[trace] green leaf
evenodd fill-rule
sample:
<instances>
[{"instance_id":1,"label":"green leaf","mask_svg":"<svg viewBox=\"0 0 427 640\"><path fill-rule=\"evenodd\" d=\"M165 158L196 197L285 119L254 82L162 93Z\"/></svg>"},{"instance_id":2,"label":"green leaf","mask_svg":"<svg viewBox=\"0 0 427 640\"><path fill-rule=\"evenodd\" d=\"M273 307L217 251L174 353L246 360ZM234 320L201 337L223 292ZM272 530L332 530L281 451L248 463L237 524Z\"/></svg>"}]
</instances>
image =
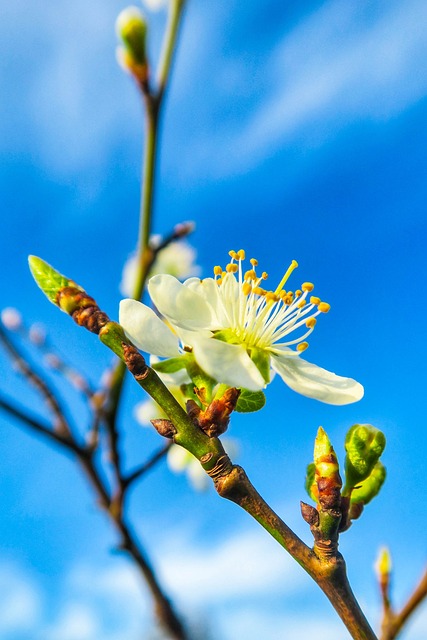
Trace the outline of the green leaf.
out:
<instances>
[{"instance_id":1,"label":"green leaf","mask_svg":"<svg viewBox=\"0 0 427 640\"><path fill-rule=\"evenodd\" d=\"M307 493L312 500L317 503L318 501L318 496L314 494L313 489L315 485L315 463L310 463L307 467L306 472L305 485L305 489Z\"/></svg>"},{"instance_id":2,"label":"green leaf","mask_svg":"<svg viewBox=\"0 0 427 640\"><path fill-rule=\"evenodd\" d=\"M238 412L243 413L255 412L263 408L266 402L265 395L263 391L251 391L246 389L242 389L238 400L237 405L235 410Z\"/></svg>"},{"instance_id":3,"label":"green leaf","mask_svg":"<svg viewBox=\"0 0 427 640\"><path fill-rule=\"evenodd\" d=\"M75 283L71 281L51 267L51 266L40 258L35 256L29 256L29 266L32 274L37 284L50 301L54 304L58 306L57 297L60 290L70 286L76 287Z\"/></svg>"},{"instance_id":4,"label":"green leaf","mask_svg":"<svg viewBox=\"0 0 427 640\"><path fill-rule=\"evenodd\" d=\"M346 491L368 478L385 448L386 440L382 432L371 425L367 424L355 424L349 431L346 436L345 443L346 455L345 463L346 479Z\"/></svg>"},{"instance_id":5,"label":"green leaf","mask_svg":"<svg viewBox=\"0 0 427 640\"><path fill-rule=\"evenodd\" d=\"M386 469L381 462L377 462L368 478L367 478L356 487L352 491L350 502L353 504L361 503L365 505L369 503L379 492L386 478Z\"/></svg>"},{"instance_id":6,"label":"green leaf","mask_svg":"<svg viewBox=\"0 0 427 640\"><path fill-rule=\"evenodd\" d=\"M177 357L171 358L152 364L151 367L156 371L162 373L168 373L166 374L174 373L185 368L186 364L187 356L183 355Z\"/></svg>"}]
</instances>

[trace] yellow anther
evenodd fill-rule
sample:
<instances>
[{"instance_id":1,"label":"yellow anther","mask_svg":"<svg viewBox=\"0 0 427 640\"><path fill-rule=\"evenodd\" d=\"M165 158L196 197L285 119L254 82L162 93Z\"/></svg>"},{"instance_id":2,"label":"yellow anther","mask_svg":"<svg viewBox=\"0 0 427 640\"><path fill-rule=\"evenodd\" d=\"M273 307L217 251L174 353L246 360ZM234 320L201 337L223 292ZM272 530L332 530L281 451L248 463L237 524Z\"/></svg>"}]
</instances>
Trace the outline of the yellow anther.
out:
<instances>
[{"instance_id":1,"label":"yellow anther","mask_svg":"<svg viewBox=\"0 0 427 640\"><path fill-rule=\"evenodd\" d=\"M281 290L293 271L298 267L298 264L294 259L291 264L287 270L275 291L278 294L280 290Z\"/></svg>"},{"instance_id":2,"label":"yellow anther","mask_svg":"<svg viewBox=\"0 0 427 640\"><path fill-rule=\"evenodd\" d=\"M234 250L230 250L228 253L228 254L231 258L236 259L236 255L237 255L235 251Z\"/></svg>"},{"instance_id":3,"label":"yellow anther","mask_svg":"<svg viewBox=\"0 0 427 640\"><path fill-rule=\"evenodd\" d=\"M261 277L262 277L263 280L265 280L269 277L268 276L267 272L263 272Z\"/></svg>"},{"instance_id":4,"label":"yellow anther","mask_svg":"<svg viewBox=\"0 0 427 640\"><path fill-rule=\"evenodd\" d=\"M237 252L238 254L238 258L236 259L243 260L241 261L245 260L245 251L242 249L241 249Z\"/></svg>"},{"instance_id":5,"label":"yellow anther","mask_svg":"<svg viewBox=\"0 0 427 640\"><path fill-rule=\"evenodd\" d=\"M318 306L319 311L324 312L322 313L327 313L330 309L331 308L330 304L329 304L325 302L320 302L320 303Z\"/></svg>"},{"instance_id":6,"label":"yellow anther","mask_svg":"<svg viewBox=\"0 0 427 640\"><path fill-rule=\"evenodd\" d=\"M314 328L317 322L316 318L312 317L311 317L305 323L308 328Z\"/></svg>"},{"instance_id":7,"label":"yellow anther","mask_svg":"<svg viewBox=\"0 0 427 640\"><path fill-rule=\"evenodd\" d=\"M283 301L284 301L284 303L288 305L292 304L293 300L293 296L292 293L288 293L285 297Z\"/></svg>"},{"instance_id":8,"label":"yellow anther","mask_svg":"<svg viewBox=\"0 0 427 640\"><path fill-rule=\"evenodd\" d=\"M249 270L245 272L244 276L244 280L255 280L256 278L256 274L254 270Z\"/></svg>"},{"instance_id":9,"label":"yellow anther","mask_svg":"<svg viewBox=\"0 0 427 640\"><path fill-rule=\"evenodd\" d=\"M236 273L238 270L238 265L235 263L228 263L226 267L226 271L229 273Z\"/></svg>"},{"instance_id":10,"label":"yellow anther","mask_svg":"<svg viewBox=\"0 0 427 640\"><path fill-rule=\"evenodd\" d=\"M306 282L302 284L302 290L304 291L311 292L314 288L314 284L309 282Z\"/></svg>"},{"instance_id":11,"label":"yellow anther","mask_svg":"<svg viewBox=\"0 0 427 640\"><path fill-rule=\"evenodd\" d=\"M245 282L244 284L243 282L242 290L244 295L248 295L251 293L252 289L251 285L249 283Z\"/></svg>"},{"instance_id":12,"label":"yellow anther","mask_svg":"<svg viewBox=\"0 0 427 640\"><path fill-rule=\"evenodd\" d=\"M216 281L218 285L221 285L223 281L223 278L221 277L216 280Z\"/></svg>"},{"instance_id":13,"label":"yellow anther","mask_svg":"<svg viewBox=\"0 0 427 640\"><path fill-rule=\"evenodd\" d=\"M220 266L215 266L213 270L215 276L218 276L222 274L222 267Z\"/></svg>"},{"instance_id":14,"label":"yellow anther","mask_svg":"<svg viewBox=\"0 0 427 640\"><path fill-rule=\"evenodd\" d=\"M302 291L299 289L298 288L295 292L295 297L300 297L302 295Z\"/></svg>"},{"instance_id":15,"label":"yellow anther","mask_svg":"<svg viewBox=\"0 0 427 640\"><path fill-rule=\"evenodd\" d=\"M301 352L307 349L309 345L308 342L302 342L298 344L296 348L297 350L297 351Z\"/></svg>"},{"instance_id":16,"label":"yellow anther","mask_svg":"<svg viewBox=\"0 0 427 640\"><path fill-rule=\"evenodd\" d=\"M258 260L257 260L253 258L249 260L253 267L259 266L258 265Z\"/></svg>"},{"instance_id":17,"label":"yellow anther","mask_svg":"<svg viewBox=\"0 0 427 640\"><path fill-rule=\"evenodd\" d=\"M310 303L314 305L319 305L321 303L321 299L315 296L311 296L310 299Z\"/></svg>"},{"instance_id":18,"label":"yellow anther","mask_svg":"<svg viewBox=\"0 0 427 640\"><path fill-rule=\"evenodd\" d=\"M300 301L299 301L297 305L298 308L303 308L306 304L306 300L304 299Z\"/></svg>"},{"instance_id":19,"label":"yellow anther","mask_svg":"<svg viewBox=\"0 0 427 640\"><path fill-rule=\"evenodd\" d=\"M255 287L254 289L253 287L253 292L258 295L263 296L265 296L267 292L266 291L266 290L260 287Z\"/></svg>"},{"instance_id":20,"label":"yellow anther","mask_svg":"<svg viewBox=\"0 0 427 640\"><path fill-rule=\"evenodd\" d=\"M277 302L279 298L278 295L271 291L267 291L265 294L265 297L266 301L271 302Z\"/></svg>"}]
</instances>

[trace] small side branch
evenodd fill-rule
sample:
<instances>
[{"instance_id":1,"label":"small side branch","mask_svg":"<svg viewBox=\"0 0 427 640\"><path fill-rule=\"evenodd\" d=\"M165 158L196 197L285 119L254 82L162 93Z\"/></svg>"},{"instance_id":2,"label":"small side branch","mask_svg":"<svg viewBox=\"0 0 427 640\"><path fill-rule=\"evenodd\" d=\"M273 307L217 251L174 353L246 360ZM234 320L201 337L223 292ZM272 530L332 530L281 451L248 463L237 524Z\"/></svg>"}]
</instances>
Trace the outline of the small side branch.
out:
<instances>
[{"instance_id":1,"label":"small side branch","mask_svg":"<svg viewBox=\"0 0 427 640\"><path fill-rule=\"evenodd\" d=\"M401 632L409 619L415 611L427 597L427 569L415 589L399 612L395 613L389 602L383 604L383 615L382 628L380 640L394 640Z\"/></svg>"},{"instance_id":2,"label":"small side branch","mask_svg":"<svg viewBox=\"0 0 427 640\"><path fill-rule=\"evenodd\" d=\"M46 402L56 419L55 430L60 434L71 436L71 430L62 408L54 392L50 387L42 375L38 372L34 368L15 345L0 325L0 340L12 361L18 369L39 392Z\"/></svg>"}]
</instances>

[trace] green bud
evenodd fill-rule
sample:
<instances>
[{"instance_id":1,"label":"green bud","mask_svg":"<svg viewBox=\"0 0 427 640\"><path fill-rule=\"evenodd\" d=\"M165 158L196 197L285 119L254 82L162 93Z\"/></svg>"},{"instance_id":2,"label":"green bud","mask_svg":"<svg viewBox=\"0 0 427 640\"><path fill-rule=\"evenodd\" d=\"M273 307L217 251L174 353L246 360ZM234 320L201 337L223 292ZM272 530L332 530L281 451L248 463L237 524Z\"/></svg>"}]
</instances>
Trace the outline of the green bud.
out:
<instances>
[{"instance_id":1,"label":"green bud","mask_svg":"<svg viewBox=\"0 0 427 640\"><path fill-rule=\"evenodd\" d=\"M62 289L71 286L80 289L74 282L68 279L54 269L47 263L40 258L35 256L29 256L29 266L32 274L37 284L50 301L59 307L58 295Z\"/></svg>"},{"instance_id":2,"label":"green bud","mask_svg":"<svg viewBox=\"0 0 427 640\"><path fill-rule=\"evenodd\" d=\"M382 582L388 580L392 570L392 561L390 552L387 547L382 547L379 552L377 559L375 563L375 568L379 581Z\"/></svg>"},{"instance_id":3,"label":"green bud","mask_svg":"<svg viewBox=\"0 0 427 640\"><path fill-rule=\"evenodd\" d=\"M357 504L361 503L365 505L369 503L379 492L386 478L386 470L384 466L381 462L377 462L368 477L355 487L352 491L350 501L351 504Z\"/></svg>"},{"instance_id":4,"label":"green bud","mask_svg":"<svg viewBox=\"0 0 427 640\"><path fill-rule=\"evenodd\" d=\"M346 493L368 477L378 461L385 447L386 441L384 434L379 430L369 424L361 425L356 424L351 428L347 434L345 442L345 448L347 453L345 462L346 480Z\"/></svg>"},{"instance_id":5,"label":"green bud","mask_svg":"<svg viewBox=\"0 0 427 640\"><path fill-rule=\"evenodd\" d=\"M124 56L123 63L128 67L131 72L136 73L138 68L145 68L147 64L146 45L147 23L141 11L135 6L130 6L122 11L119 15L116 22L116 31L119 38L123 41L124 49Z\"/></svg>"},{"instance_id":6,"label":"green bud","mask_svg":"<svg viewBox=\"0 0 427 640\"><path fill-rule=\"evenodd\" d=\"M339 472L339 466L336 454L326 433L320 426L315 440L314 453L314 457L315 479L318 490L318 501L323 509L338 509L340 504L340 493L342 482Z\"/></svg>"}]
</instances>

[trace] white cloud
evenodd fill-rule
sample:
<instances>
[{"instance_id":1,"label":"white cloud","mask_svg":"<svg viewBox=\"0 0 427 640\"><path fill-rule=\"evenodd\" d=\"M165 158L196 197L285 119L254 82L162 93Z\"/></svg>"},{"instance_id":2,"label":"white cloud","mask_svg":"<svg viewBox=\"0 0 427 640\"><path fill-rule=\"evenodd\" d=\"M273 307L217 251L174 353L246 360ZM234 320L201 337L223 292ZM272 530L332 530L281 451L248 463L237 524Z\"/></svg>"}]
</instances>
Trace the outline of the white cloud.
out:
<instances>
[{"instance_id":1,"label":"white cloud","mask_svg":"<svg viewBox=\"0 0 427 640\"><path fill-rule=\"evenodd\" d=\"M46 640L91 640L101 637L97 616L91 608L85 605L71 603L66 605L59 615L55 623L44 630L43 637Z\"/></svg>"},{"instance_id":2,"label":"white cloud","mask_svg":"<svg viewBox=\"0 0 427 640\"><path fill-rule=\"evenodd\" d=\"M283 594L300 590L305 582L304 573L298 566L274 541L269 539L264 532L243 532L231 536L219 544L211 544L202 547L189 541L185 547L182 542L175 545L168 543L166 551L160 558L162 573L174 592L183 596L183 602L190 601L196 604L228 602L254 595L261 596L272 593Z\"/></svg>"},{"instance_id":3,"label":"white cloud","mask_svg":"<svg viewBox=\"0 0 427 640\"><path fill-rule=\"evenodd\" d=\"M37 624L41 615L42 604L39 592L32 580L25 575L19 567L12 565L2 565L0 568L0 634L1 638L12 638L14 633L18 631L29 631L34 628Z\"/></svg>"},{"instance_id":4,"label":"white cloud","mask_svg":"<svg viewBox=\"0 0 427 640\"><path fill-rule=\"evenodd\" d=\"M427 57L427 36L424 26L427 20L427 4L422 0L408 0L404 3L394 0L373 5L367 0L354 3L344 3L340 0L329 0L315 12L307 16L288 33L262 61L263 73L250 66L240 67L240 84L252 86L254 74L262 77L257 97L239 118L227 118L227 109L223 110L214 132L210 130L193 142L195 148L187 152L187 157L193 160L192 169L200 171L200 164L209 160L208 169L215 176L246 170L287 145L296 145L300 148L321 144L349 124L363 120L388 121L427 95L427 69L419 62ZM238 63L233 58L221 63L221 74L233 76ZM230 97L222 95L224 106Z\"/></svg>"}]
</instances>

